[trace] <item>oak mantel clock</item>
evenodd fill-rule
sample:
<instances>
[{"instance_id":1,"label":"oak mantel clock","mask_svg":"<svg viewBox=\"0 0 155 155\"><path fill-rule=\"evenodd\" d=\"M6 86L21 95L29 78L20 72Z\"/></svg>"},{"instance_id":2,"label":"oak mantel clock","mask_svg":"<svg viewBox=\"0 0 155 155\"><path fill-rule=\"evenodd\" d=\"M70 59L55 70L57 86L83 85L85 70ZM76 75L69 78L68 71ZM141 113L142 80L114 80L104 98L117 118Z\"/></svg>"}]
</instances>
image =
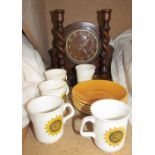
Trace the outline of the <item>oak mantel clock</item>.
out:
<instances>
[{"instance_id":1,"label":"oak mantel clock","mask_svg":"<svg viewBox=\"0 0 155 155\"><path fill-rule=\"evenodd\" d=\"M100 44L99 33L95 26L93 24L85 22L80 22L69 25L65 29L65 36L66 44L65 48L66 52L66 57L72 62L76 64L87 63L91 63L96 59L99 54L100 50Z\"/></svg>"},{"instance_id":2,"label":"oak mantel clock","mask_svg":"<svg viewBox=\"0 0 155 155\"><path fill-rule=\"evenodd\" d=\"M96 65L96 77L103 79L110 79L111 74L110 73L110 69L112 54L113 51L111 46L109 44L110 38L109 34L110 28L109 24L111 17L111 9L106 9L101 11L103 15L103 21L102 28L100 31L98 27L91 23L85 22L78 22L70 24L65 27L63 26L64 18L64 10L60 10L56 10L51 13L51 18L54 17L53 24L53 48L51 52L51 68L64 68L67 70L68 74L68 78L71 85L76 83L75 66L75 65L80 64L87 63L91 63Z\"/></svg>"}]
</instances>

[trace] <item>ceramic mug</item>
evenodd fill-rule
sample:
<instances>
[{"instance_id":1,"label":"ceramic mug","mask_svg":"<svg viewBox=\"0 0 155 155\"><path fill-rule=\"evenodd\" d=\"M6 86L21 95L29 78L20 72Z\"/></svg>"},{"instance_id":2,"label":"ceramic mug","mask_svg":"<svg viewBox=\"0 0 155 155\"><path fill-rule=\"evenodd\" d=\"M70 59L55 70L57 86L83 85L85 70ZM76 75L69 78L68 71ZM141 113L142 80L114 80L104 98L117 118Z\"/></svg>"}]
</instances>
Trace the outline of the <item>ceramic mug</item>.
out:
<instances>
[{"instance_id":1,"label":"ceramic mug","mask_svg":"<svg viewBox=\"0 0 155 155\"><path fill-rule=\"evenodd\" d=\"M78 65L75 67L77 76L77 81L78 83L84 81L90 80L94 78L93 77L95 72L95 67L96 69L95 65L91 64L81 64L79 65Z\"/></svg>"},{"instance_id":2,"label":"ceramic mug","mask_svg":"<svg viewBox=\"0 0 155 155\"><path fill-rule=\"evenodd\" d=\"M51 69L44 72L44 73L46 80L67 80L67 71L65 69L55 68L56 69Z\"/></svg>"},{"instance_id":3,"label":"ceramic mug","mask_svg":"<svg viewBox=\"0 0 155 155\"><path fill-rule=\"evenodd\" d=\"M48 96L52 95L57 96L65 100L66 96L66 94L67 96L69 92L69 88L66 82L62 80L51 80L47 81L44 81L40 83L38 87L39 87L40 92L42 96Z\"/></svg>"},{"instance_id":4,"label":"ceramic mug","mask_svg":"<svg viewBox=\"0 0 155 155\"><path fill-rule=\"evenodd\" d=\"M96 145L101 149L106 152L114 152L119 150L123 147L126 135L126 131L129 117L130 117L131 111L128 105L123 102L117 100L111 99L103 99L97 101L92 104L91 109L92 116L89 116L85 117L82 121L80 130L80 134L85 137L93 137L94 140ZM84 132L83 129L85 125L88 122L92 122L93 124L93 132Z\"/></svg>"},{"instance_id":5,"label":"ceramic mug","mask_svg":"<svg viewBox=\"0 0 155 155\"><path fill-rule=\"evenodd\" d=\"M53 143L57 141L61 138L63 134L64 126L65 122L74 115L74 110L71 104L67 103L64 104L63 100L58 97L54 96L40 96L42 97L38 97L29 102L27 106L27 109L30 115L36 137L40 142L45 143ZM66 109L67 108L68 108L70 109L70 113L66 116L64 118L63 113Z\"/></svg>"}]
</instances>

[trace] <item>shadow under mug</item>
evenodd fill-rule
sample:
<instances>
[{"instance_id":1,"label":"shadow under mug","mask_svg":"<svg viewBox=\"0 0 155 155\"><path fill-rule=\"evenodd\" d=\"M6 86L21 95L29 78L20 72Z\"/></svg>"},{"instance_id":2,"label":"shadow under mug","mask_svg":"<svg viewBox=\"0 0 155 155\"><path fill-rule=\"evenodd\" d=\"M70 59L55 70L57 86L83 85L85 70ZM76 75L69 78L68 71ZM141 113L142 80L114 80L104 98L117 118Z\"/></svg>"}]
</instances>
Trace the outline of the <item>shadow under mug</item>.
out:
<instances>
[{"instance_id":1,"label":"shadow under mug","mask_svg":"<svg viewBox=\"0 0 155 155\"><path fill-rule=\"evenodd\" d=\"M64 125L68 119L72 117L74 114L74 109L71 104L67 103L64 103L64 101L58 97L54 96L42 96L34 99L28 103L27 108L29 114L31 119L36 137L41 143L53 143L57 141L62 137L64 128ZM70 113L68 115L64 116L63 112L67 109L65 108L69 108L70 109Z\"/></svg>"},{"instance_id":2,"label":"shadow under mug","mask_svg":"<svg viewBox=\"0 0 155 155\"><path fill-rule=\"evenodd\" d=\"M112 99L103 99L97 101L92 104L91 109L92 116L88 116L83 119L81 124L80 133L82 136L87 137L91 137L93 138L96 145L101 149L106 152L114 152L119 150L123 147L126 135L126 132L129 116L130 118L131 110L128 105L121 101ZM85 132L83 131L84 127L87 122L89 122L93 123L93 127L94 131L92 132Z\"/></svg>"}]
</instances>

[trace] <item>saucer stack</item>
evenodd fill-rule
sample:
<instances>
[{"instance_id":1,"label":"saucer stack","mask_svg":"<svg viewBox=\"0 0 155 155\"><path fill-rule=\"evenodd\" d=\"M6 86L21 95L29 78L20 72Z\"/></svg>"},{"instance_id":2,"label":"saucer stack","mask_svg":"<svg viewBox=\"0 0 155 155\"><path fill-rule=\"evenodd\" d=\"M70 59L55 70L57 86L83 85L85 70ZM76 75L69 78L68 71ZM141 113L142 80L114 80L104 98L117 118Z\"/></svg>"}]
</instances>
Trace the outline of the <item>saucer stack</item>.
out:
<instances>
[{"instance_id":1,"label":"saucer stack","mask_svg":"<svg viewBox=\"0 0 155 155\"><path fill-rule=\"evenodd\" d=\"M125 88L119 84L111 81L105 80L90 80L88 81L87 81L79 83L73 87L71 96L73 104L75 107L77 109L82 112L87 114L91 114L90 109L90 107L94 101L102 99L107 99L107 98L120 100L126 103L127 103L128 99L128 97L127 92Z\"/></svg>"}]
</instances>

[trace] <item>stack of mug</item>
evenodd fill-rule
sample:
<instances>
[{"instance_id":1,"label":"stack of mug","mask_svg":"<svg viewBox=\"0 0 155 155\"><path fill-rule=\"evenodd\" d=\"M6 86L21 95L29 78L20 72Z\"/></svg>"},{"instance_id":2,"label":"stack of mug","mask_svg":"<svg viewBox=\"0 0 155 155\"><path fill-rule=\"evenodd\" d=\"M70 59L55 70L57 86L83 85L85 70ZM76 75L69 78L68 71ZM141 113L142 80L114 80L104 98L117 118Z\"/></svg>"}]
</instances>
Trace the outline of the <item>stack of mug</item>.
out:
<instances>
[{"instance_id":1,"label":"stack of mug","mask_svg":"<svg viewBox=\"0 0 155 155\"><path fill-rule=\"evenodd\" d=\"M69 88L67 82L66 83L67 77L67 71L64 69L52 69L45 71L44 76L45 74L46 81L43 81L41 84L40 82L39 89L42 96L50 96L52 95L57 96L61 98L65 101L66 100L66 96L67 96L69 92Z\"/></svg>"},{"instance_id":2,"label":"stack of mug","mask_svg":"<svg viewBox=\"0 0 155 155\"><path fill-rule=\"evenodd\" d=\"M66 81L67 79L67 73L65 69L50 69L52 70L48 70L44 73L46 80L40 83L38 87L40 92L41 96L34 99L28 103L27 109L30 115L36 137L41 143L53 143L57 141L62 137L63 133L63 127L66 121L74 115L74 109L70 103L65 103L66 99L66 95L67 96L69 92L69 88ZM66 115L64 117L64 112L68 107L70 112Z\"/></svg>"}]
</instances>

